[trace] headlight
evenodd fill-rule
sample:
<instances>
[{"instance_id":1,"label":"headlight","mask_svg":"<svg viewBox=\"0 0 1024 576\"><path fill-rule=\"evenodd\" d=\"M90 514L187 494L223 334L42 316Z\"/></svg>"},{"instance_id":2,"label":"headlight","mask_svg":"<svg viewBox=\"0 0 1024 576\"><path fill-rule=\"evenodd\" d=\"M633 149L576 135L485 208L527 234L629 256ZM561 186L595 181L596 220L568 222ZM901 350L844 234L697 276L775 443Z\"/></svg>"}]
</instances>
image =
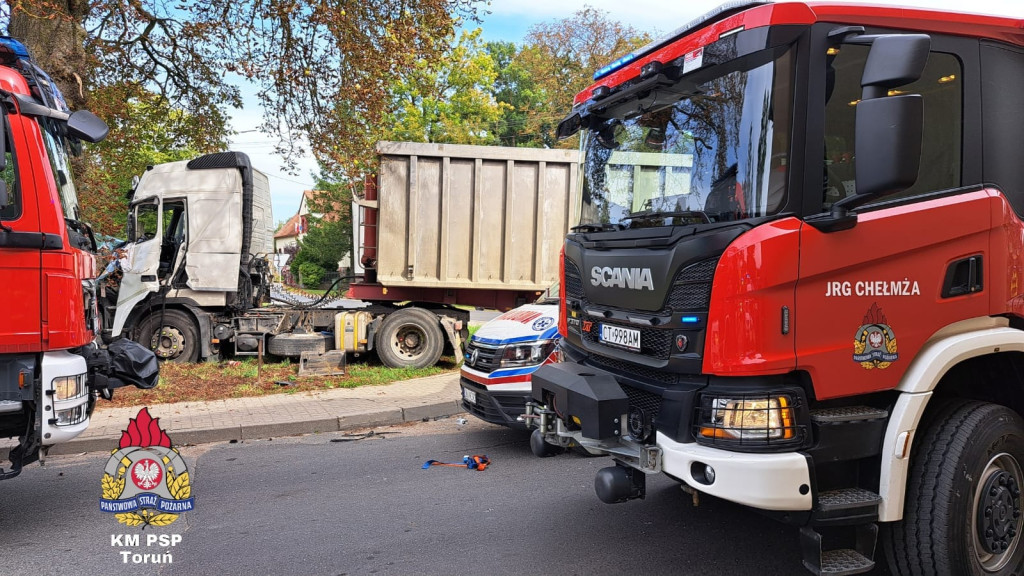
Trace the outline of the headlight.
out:
<instances>
[{"instance_id":1,"label":"headlight","mask_svg":"<svg viewBox=\"0 0 1024 576\"><path fill-rule=\"evenodd\" d=\"M86 392L85 375L60 377L53 379L52 383L54 392L54 398L59 401L72 399L84 396Z\"/></svg>"},{"instance_id":2,"label":"headlight","mask_svg":"<svg viewBox=\"0 0 1024 576\"><path fill-rule=\"evenodd\" d=\"M701 400L701 409L697 425L698 439L734 441L753 444L763 442L792 440L797 437L797 428L795 424L792 399L786 395L771 395L758 397L750 396L734 398L703 396Z\"/></svg>"},{"instance_id":3,"label":"headlight","mask_svg":"<svg viewBox=\"0 0 1024 576\"><path fill-rule=\"evenodd\" d=\"M64 410L56 410L55 413L56 425L62 426L79 424L85 421L87 417L87 405L84 404L76 407Z\"/></svg>"},{"instance_id":4,"label":"headlight","mask_svg":"<svg viewBox=\"0 0 1024 576\"><path fill-rule=\"evenodd\" d=\"M540 340L531 343L509 345L505 347L501 357L501 362L500 364L502 368L513 367L521 367L541 364L553 351L556 344L556 340Z\"/></svg>"}]
</instances>

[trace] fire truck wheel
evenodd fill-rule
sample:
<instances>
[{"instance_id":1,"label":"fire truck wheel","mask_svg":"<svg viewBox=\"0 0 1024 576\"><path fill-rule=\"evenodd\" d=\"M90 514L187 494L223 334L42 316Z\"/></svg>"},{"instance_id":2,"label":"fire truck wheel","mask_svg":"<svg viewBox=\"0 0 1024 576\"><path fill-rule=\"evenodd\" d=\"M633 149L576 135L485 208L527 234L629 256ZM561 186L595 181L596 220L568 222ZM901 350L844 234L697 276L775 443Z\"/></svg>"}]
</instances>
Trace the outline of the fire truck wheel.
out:
<instances>
[{"instance_id":1,"label":"fire truck wheel","mask_svg":"<svg viewBox=\"0 0 1024 576\"><path fill-rule=\"evenodd\" d=\"M444 336L437 317L431 312L417 308L406 308L389 314L382 322L381 328L376 337L376 351L382 362L389 367L400 368L405 367L420 368L433 365L438 361L444 346Z\"/></svg>"},{"instance_id":2,"label":"fire truck wheel","mask_svg":"<svg viewBox=\"0 0 1024 576\"><path fill-rule=\"evenodd\" d=\"M146 317L139 325L139 343L152 349L159 360L180 363L188 363L198 361L199 352L198 329L189 315L179 310L155 310L152 314ZM157 330L162 318L162 328Z\"/></svg>"},{"instance_id":3,"label":"fire truck wheel","mask_svg":"<svg viewBox=\"0 0 1024 576\"><path fill-rule=\"evenodd\" d=\"M1021 489L1024 485L1024 421L1012 410L995 404L963 401L949 403L939 408L913 444L914 448L908 479L903 520L887 527L883 542L892 572L898 576L931 574L946 575L1020 574L1024 564L1023 526Z\"/></svg>"}]
</instances>

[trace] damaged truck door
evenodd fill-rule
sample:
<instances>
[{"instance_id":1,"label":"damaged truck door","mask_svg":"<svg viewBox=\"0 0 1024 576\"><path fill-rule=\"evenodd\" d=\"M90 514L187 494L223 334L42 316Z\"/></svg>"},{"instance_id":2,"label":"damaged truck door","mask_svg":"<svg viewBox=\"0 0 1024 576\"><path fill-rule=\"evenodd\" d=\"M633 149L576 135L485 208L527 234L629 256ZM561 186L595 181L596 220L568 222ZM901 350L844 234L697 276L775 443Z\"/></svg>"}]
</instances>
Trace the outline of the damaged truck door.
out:
<instances>
[{"instance_id":1,"label":"damaged truck door","mask_svg":"<svg viewBox=\"0 0 1024 576\"><path fill-rule=\"evenodd\" d=\"M119 334L135 304L141 301L150 293L159 291L158 272L160 261L162 226L160 215L160 200L156 198L146 198L133 203L129 219L129 244L121 261L123 276L120 285L113 327L113 333Z\"/></svg>"}]
</instances>

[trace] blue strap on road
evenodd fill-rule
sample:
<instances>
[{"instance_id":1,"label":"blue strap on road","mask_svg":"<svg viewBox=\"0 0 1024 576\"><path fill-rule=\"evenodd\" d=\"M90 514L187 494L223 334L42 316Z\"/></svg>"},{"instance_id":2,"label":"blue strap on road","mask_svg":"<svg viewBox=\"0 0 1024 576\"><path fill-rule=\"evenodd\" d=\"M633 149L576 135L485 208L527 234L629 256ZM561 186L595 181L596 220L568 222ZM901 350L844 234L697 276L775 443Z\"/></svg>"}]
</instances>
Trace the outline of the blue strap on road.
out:
<instances>
[{"instance_id":1,"label":"blue strap on road","mask_svg":"<svg viewBox=\"0 0 1024 576\"><path fill-rule=\"evenodd\" d=\"M421 469L428 469L433 466L464 467L468 469L481 471L485 470L490 463L489 458L485 455L478 455L468 456L464 456L461 464L451 463L446 463L435 460L429 460L424 463Z\"/></svg>"}]
</instances>

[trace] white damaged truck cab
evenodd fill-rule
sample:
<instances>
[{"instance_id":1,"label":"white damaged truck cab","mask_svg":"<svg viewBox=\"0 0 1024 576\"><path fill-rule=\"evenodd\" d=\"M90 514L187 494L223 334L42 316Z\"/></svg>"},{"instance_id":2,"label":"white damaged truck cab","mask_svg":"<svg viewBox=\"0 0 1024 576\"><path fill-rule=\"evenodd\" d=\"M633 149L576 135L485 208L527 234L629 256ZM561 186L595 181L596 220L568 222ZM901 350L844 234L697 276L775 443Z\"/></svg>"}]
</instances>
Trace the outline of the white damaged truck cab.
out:
<instances>
[{"instance_id":1,"label":"white damaged truck cab","mask_svg":"<svg viewBox=\"0 0 1024 576\"><path fill-rule=\"evenodd\" d=\"M125 334L153 349L160 358L193 361L210 355L211 335L203 336L213 328L201 318L203 309L249 309L267 297L260 288L267 286L267 255L273 253L273 222L268 176L252 168L247 155L233 151L206 155L191 160L151 166L139 179L133 191L128 220L128 242L120 259L123 276L117 292L110 331L113 336Z\"/></svg>"}]
</instances>

